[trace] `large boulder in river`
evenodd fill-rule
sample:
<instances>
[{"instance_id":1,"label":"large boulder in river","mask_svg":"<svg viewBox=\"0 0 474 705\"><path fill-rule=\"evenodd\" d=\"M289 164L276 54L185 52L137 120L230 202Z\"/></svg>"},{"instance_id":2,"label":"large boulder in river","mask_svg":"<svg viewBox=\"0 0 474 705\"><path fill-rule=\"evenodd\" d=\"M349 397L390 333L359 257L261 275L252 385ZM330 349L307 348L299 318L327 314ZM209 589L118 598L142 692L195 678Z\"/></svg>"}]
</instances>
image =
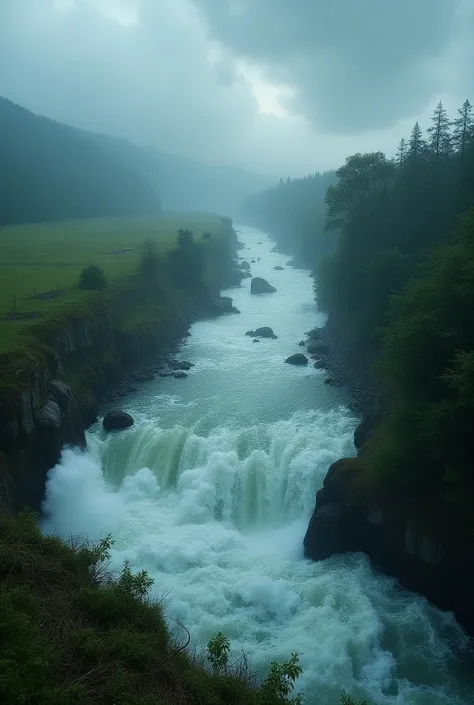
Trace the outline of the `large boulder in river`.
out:
<instances>
[{"instance_id":1,"label":"large boulder in river","mask_svg":"<svg viewBox=\"0 0 474 705\"><path fill-rule=\"evenodd\" d=\"M244 261L241 262L240 267L243 269L248 270L250 269L250 265L249 262L244 260Z\"/></svg>"},{"instance_id":2,"label":"large boulder in river","mask_svg":"<svg viewBox=\"0 0 474 705\"><path fill-rule=\"evenodd\" d=\"M277 339L277 336L274 334L273 329L267 326L258 328L254 331L247 331L246 334L253 337L257 337Z\"/></svg>"},{"instance_id":3,"label":"large boulder in river","mask_svg":"<svg viewBox=\"0 0 474 705\"><path fill-rule=\"evenodd\" d=\"M271 293L276 292L276 288L269 284L268 281L260 277L254 277L251 282L251 294L260 294Z\"/></svg>"},{"instance_id":4,"label":"large boulder in river","mask_svg":"<svg viewBox=\"0 0 474 705\"><path fill-rule=\"evenodd\" d=\"M290 355L285 361L285 363L302 366L308 364L308 358L302 353L297 353Z\"/></svg>"},{"instance_id":5,"label":"large boulder in river","mask_svg":"<svg viewBox=\"0 0 474 705\"><path fill-rule=\"evenodd\" d=\"M106 431L117 430L121 430L129 427L133 425L134 421L132 416L126 412L119 410L115 410L117 411L112 411L106 414L103 420L103 427Z\"/></svg>"}]
</instances>

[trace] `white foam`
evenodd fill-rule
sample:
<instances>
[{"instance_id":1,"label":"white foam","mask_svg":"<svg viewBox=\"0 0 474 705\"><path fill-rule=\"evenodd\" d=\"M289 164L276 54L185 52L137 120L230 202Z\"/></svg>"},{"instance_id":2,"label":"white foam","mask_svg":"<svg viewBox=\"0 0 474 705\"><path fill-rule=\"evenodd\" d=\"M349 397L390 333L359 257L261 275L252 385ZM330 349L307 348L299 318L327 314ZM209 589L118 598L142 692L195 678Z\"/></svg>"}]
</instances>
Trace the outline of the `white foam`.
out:
<instances>
[{"instance_id":1,"label":"white foam","mask_svg":"<svg viewBox=\"0 0 474 705\"><path fill-rule=\"evenodd\" d=\"M342 688L380 704L441 704L471 702L462 692L453 652L442 634L449 628L459 649L464 646L463 637L452 622L421 599L404 593L390 580L374 573L363 555L333 558L323 563L311 563L302 559L302 536L327 464L347 447L349 416L339 412L296 414L287 421L256 428L217 428L207 437L179 429L135 429L128 435L94 436L90 453L65 450L61 463L49 473L43 529L67 536L84 532L95 539L111 531L116 541L112 551L112 569L118 571L126 558L136 570L145 568L155 580L152 592L157 598L168 592L167 615L184 623L192 634L193 646L203 646L216 630L229 634L236 657L242 647L259 674L264 674L271 660L287 658L292 651L300 651L304 673L299 683L310 702L335 703ZM131 473L128 454L119 451L136 442L138 458L144 433L148 439L148 458L160 458L160 462ZM104 481L99 458L116 461L113 474L108 466L109 482ZM402 636L387 645L387 629L402 632ZM161 462L166 456L163 445L168 446L168 465Z\"/></svg>"}]
</instances>

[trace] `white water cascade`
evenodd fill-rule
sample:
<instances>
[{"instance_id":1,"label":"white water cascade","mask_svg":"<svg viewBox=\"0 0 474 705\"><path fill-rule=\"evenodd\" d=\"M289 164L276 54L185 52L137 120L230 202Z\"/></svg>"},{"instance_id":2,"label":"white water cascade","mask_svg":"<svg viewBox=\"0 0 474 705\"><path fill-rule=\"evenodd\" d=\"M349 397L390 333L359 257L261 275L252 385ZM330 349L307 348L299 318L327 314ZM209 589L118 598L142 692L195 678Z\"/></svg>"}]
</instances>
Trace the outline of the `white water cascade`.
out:
<instances>
[{"instance_id":1,"label":"white water cascade","mask_svg":"<svg viewBox=\"0 0 474 705\"><path fill-rule=\"evenodd\" d=\"M358 421L349 410L346 391L324 386L324 372L282 364L286 356L301 349L296 346L306 330L324 322L316 312L309 272L285 267L286 256L271 251L272 244L262 232L247 227L240 236L249 248L242 253L251 263L253 275L266 277L278 290L274 295L250 296L248 280L230 293L242 314L196 323L180 357L196 363L187 380L160 379L147 383L121 403L135 417L135 425L128 431L106 435L99 424L88 431L88 453L65 450L61 463L49 473L43 523L44 530L64 536L83 534L95 540L111 532L115 540L111 568L119 571L126 558L134 570L146 569L155 581L151 591L158 599L166 593L165 610L169 617L181 621L191 632L193 647L202 647L218 629L229 635L236 657L243 648L257 674L264 675L271 660L287 659L292 651L299 651L304 672L298 683L309 705L336 705L343 689L376 705L473 705L474 683L468 640L450 615L436 610L423 599L399 588L394 580L376 573L363 555L339 556L316 564L303 559L302 542L315 497L329 465L338 458L353 454L352 433ZM254 344L244 332L262 325L271 325L279 338Z\"/></svg>"}]
</instances>

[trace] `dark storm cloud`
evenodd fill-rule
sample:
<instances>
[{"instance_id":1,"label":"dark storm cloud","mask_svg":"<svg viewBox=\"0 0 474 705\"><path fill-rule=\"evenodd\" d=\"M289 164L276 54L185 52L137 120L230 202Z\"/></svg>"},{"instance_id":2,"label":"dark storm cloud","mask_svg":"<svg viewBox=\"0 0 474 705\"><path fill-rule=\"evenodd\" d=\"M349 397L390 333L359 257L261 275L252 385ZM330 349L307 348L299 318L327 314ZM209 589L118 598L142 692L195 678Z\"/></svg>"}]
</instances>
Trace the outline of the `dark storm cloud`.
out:
<instances>
[{"instance_id":1,"label":"dark storm cloud","mask_svg":"<svg viewBox=\"0 0 474 705\"><path fill-rule=\"evenodd\" d=\"M195 0L207 19L213 36L240 55L265 65L274 80L286 82L295 89L294 107L312 119L318 127L330 131L356 131L383 127L405 117L421 113L427 102L442 89L438 61L450 43L459 0L295 0Z\"/></svg>"}]
</instances>

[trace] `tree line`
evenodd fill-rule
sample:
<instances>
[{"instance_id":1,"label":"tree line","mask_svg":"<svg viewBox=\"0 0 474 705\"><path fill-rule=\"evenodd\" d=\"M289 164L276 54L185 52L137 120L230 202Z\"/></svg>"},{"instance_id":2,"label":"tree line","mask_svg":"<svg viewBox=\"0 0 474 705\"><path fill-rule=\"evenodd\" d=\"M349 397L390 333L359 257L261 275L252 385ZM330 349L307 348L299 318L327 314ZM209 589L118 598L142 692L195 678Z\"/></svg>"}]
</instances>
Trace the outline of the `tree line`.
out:
<instances>
[{"instance_id":1,"label":"tree line","mask_svg":"<svg viewBox=\"0 0 474 705\"><path fill-rule=\"evenodd\" d=\"M368 489L391 497L394 493L419 499L441 518L455 518L464 535L473 541L474 475L469 439L474 423L474 199L474 116L470 100L465 101L452 121L441 102L437 105L425 135L417 122L408 139L401 139L395 160L380 153L351 155L337 172L338 183L329 187L326 196L328 215L327 228L339 228L340 236L337 252L321 266L317 286L321 306L333 317L341 335L348 338L362 365L371 366L379 389L386 399L387 412L361 454L362 480Z\"/></svg>"},{"instance_id":2,"label":"tree line","mask_svg":"<svg viewBox=\"0 0 474 705\"><path fill-rule=\"evenodd\" d=\"M280 179L278 186L250 196L244 202L240 215L242 221L269 232L283 250L292 254L303 264L309 267L315 260L320 259L333 251L337 240L337 234L328 237L324 232L326 213L324 198L328 186L336 181L335 171L326 172L308 175L301 179Z\"/></svg>"},{"instance_id":3,"label":"tree line","mask_svg":"<svg viewBox=\"0 0 474 705\"><path fill-rule=\"evenodd\" d=\"M474 115L470 100L466 100L451 120L441 101L436 107L426 133L416 122L410 135L400 141L395 159L380 152L349 155L325 193L325 231L330 243L337 232L337 246L330 256L314 261L316 293L319 307L328 313L331 327L348 346L359 365L370 373L384 402L385 415L360 453L361 480L367 489L393 499L395 494L420 500L418 504L459 527L460 534L472 544L474 537L474 472L471 453L471 435L474 424L474 207ZM299 227L298 201L296 196L285 203L287 232ZM306 250L317 249L322 236L321 219L318 215L309 226L306 237L314 242ZM304 185L281 184L273 193L295 193ZM271 200L269 193L260 200ZM262 225L255 217L253 224Z\"/></svg>"}]
</instances>

